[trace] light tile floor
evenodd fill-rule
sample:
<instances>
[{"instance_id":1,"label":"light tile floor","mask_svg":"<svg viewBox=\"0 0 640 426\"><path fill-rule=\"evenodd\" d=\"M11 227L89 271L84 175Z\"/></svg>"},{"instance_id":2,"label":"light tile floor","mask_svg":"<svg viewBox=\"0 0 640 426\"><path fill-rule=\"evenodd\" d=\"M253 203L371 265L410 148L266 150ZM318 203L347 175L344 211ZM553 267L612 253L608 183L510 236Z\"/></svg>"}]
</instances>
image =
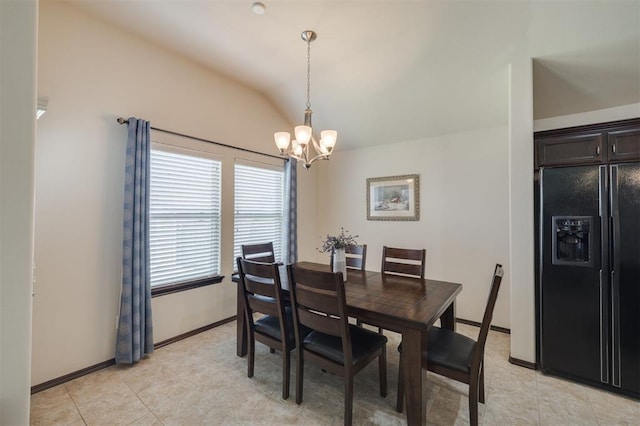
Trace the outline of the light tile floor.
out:
<instances>
[{"instance_id":1,"label":"light tile floor","mask_svg":"<svg viewBox=\"0 0 640 426\"><path fill-rule=\"evenodd\" d=\"M270 354L265 346L256 344L255 376L250 380L246 375L246 359L235 356L235 323L230 323L156 350L151 356L132 367L114 366L33 395L31 402L31 425L177 425L238 424L279 425L290 424L313 425L337 425L343 423L343 383L340 378L322 372L310 362L305 367L304 402L300 405L294 404L295 382L293 365L291 396L287 401L281 399L281 359L279 354ZM640 425L640 402L552 377L508 363L509 335L490 331L485 353L486 361L486 404L480 404L480 423L487 425ZM399 335L386 331L390 341L388 347L389 392L386 398L379 397L377 366L376 361L360 373L355 382L353 420L356 425L385 425L406 424L405 417L394 411L396 395ZM466 385L425 372L427 423L435 425L469 424ZM459 324L458 331L476 338L478 331L476 327Z\"/></svg>"}]
</instances>

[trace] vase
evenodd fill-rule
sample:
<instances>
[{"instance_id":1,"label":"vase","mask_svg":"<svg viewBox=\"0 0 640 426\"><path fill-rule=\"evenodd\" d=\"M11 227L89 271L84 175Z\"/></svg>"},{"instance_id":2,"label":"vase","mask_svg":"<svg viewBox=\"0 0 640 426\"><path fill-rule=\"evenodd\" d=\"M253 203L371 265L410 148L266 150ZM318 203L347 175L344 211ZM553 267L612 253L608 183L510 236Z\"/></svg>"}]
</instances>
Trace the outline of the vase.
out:
<instances>
[{"instance_id":1,"label":"vase","mask_svg":"<svg viewBox=\"0 0 640 426\"><path fill-rule=\"evenodd\" d=\"M346 281L347 277L346 258L344 249L335 249L333 253L332 270L334 272L342 272L343 276L343 280Z\"/></svg>"}]
</instances>

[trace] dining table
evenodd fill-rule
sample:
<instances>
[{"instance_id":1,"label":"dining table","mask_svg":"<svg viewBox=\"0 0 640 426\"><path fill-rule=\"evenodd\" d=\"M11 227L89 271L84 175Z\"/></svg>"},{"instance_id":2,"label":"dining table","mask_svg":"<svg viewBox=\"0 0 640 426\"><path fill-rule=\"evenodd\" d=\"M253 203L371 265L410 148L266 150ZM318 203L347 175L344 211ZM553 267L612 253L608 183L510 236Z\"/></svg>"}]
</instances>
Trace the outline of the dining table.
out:
<instances>
[{"instance_id":1,"label":"dining table","mask_svg":"<svg viewBox=\"0 0 640 426\"><path fill-rule=\"evenodd\" d=\"M399 333L402 337L402 369L404 378L407 425L425 425L426 417L422 368L423 339L430 327L439 319L443 328L455 330L455 299L462 289L462 285L457 283L389 274L375 271L364 271L349 269L345 283L346 302L349 316L366 323ZM245 356L247 352L247 333L244 314L242 288L238 284L237 327L237 356ZM329 265L304 261L296 263L298 267L323 271L331 271ZM286 296L289 286L285 265L280 265L281 282ZM237 274L232 280L238 282Z\"/></svg>"}]
</instances>

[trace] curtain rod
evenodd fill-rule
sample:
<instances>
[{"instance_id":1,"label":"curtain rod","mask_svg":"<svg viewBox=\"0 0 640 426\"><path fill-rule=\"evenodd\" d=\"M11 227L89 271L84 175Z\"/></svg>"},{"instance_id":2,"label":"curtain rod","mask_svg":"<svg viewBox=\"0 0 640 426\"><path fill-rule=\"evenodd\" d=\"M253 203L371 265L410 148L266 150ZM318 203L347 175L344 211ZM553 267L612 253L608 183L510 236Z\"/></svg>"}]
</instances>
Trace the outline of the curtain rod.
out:
<instances>
[{"instance_id":1,"label":"curtain rod","mask_svg":"<svg viewBox=\"0 0 640 426\"><path fill-rule=\"evenodd\" d=\"M151 129L157 131L191 139L208 143L232 149L251 153L279 159L284 161L288 161L288 158L284 158L280 156L265 153L245 148L238 147L214 141L202 138L192 136L168 130L158 128L150 126ZM116 121L120 124L127 124L129 120L119 117Z\"/></svg>"}]
</instances>

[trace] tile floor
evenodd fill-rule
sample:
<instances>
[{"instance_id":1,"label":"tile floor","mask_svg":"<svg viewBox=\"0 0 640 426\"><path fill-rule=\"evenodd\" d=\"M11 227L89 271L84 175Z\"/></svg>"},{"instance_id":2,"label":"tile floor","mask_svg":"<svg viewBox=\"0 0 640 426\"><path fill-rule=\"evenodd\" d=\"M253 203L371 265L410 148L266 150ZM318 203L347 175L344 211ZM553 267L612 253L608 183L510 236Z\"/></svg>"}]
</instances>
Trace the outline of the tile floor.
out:
<instances>
[{"instance_id":1,"label":"tile floor","mask_svg":"<svg viewBox=\"0 0 640 426\"><path fill-rule=\"evenodd\" d=\"M343 381L339 378L322 372L309 362L305 367L304 401L300 406L294 403L295 388L293 376L290 400L281 400L281 359L279 354L270 354L265 346L257 344L255 374L252 379L246 378L246 359L235 356L235 323L230 323L156 350L151 356L132 367L114 366L33 395L31 402L31 425L172 425L237 424L282 425L289 424L312 425L337 425L343 423ZM491 331L486 348L486 404L480 404L480 423L486 425L640 425L640 402L544 375L538 372L509 364L509 335ZM400 336L386 331L389 338L388 359L389 392L387 398L379 397L377 366L375 362L356 376L353 421L357 425L393 425L406 423L404 416L395 412L398 355L396 349ZM425 374L427 422L434 425L468 424L467 386L430 374ZM459 324L458 331L476 337L479 330L475 327Z\"/></svg>"}]
</instances>

